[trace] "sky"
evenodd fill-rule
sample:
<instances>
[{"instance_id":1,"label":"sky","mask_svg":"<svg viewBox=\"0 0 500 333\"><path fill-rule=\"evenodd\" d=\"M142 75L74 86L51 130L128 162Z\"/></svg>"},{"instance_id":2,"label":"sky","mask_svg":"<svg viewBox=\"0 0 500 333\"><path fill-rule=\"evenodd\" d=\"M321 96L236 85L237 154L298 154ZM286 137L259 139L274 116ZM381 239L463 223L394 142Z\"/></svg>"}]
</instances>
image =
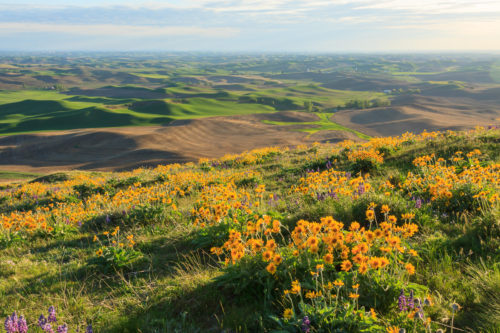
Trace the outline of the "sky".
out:
<instances>
[{"instance_id":1,"label":"sky","mask_svg":"<svg viewBox=\"0 0 500 333\"><path fill-rule=\"evenodd\" d=\"M500 51L500 0L163 0L142 1L138 0L12 0L8 1L0 0L0 51L205 51L228 52L359 52Z\"/></svg>"}]
</instances>

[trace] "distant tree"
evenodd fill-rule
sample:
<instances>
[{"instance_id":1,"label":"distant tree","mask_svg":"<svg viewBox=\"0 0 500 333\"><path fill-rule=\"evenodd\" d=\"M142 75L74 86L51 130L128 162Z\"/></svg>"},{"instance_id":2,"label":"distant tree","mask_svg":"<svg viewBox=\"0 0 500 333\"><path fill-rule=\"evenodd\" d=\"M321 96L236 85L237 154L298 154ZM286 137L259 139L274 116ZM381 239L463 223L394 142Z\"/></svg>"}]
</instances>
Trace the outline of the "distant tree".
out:
<instances>
[{"instance_id":1,"label":"distant tree","mask_svg":"<svg viewBox=\"0 0 500 333\"><path fill-rule=\"evenodd\" d=\"M354 99L345 103L345 108L360 109L364 109L370 107L371 105L370 101L366 100Z\"/></svg>"},{"instance_id":2,"label":"distant tree","mask_svg":"<svg viewBox=\"0 0 500 333\"><path fill-rule=\"evenodd\" d=\"M371 105L373 107L383 107L390 106L391 104L389 100L386 100L379 98L372 100Z\"/></svg>"},{"instance_id":3,"label":"distant tree","mask_svg":"<svg viewBox=\"0 0 500 333\"><path fill-rule=\"evenodd\" d=\"M310 101L304 101L304 109L308 112L312 112L313 110L313 103Z\"/></svg>"}]
</instances>

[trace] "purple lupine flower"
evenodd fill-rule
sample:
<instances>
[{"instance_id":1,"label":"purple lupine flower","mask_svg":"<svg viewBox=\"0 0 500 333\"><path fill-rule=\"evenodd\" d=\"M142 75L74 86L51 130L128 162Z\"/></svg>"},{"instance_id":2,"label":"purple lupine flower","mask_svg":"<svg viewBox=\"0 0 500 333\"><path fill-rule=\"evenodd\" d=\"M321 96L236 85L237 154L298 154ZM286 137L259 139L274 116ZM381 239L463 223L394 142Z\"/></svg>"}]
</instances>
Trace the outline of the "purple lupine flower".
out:
<instances>
[{"instance_id":1,"label":"purple lupine flower","mask_svg":"<svg viewBox=\"0 0 500 333\"><path fill-rule=\"evenodd\" d=\"M110 217L108 216L110 215L106 215L105 223L106 221L106 223L110 223L111 221Z\"/></svg>"},{"instance_id":2,"label":"purple lupine flower","mask_svg":"<svg viewBox=\"0 0 500 333\"><path fill-rule=\"evenodd\" d=\"M302 331L306 333L309 333L310 331L310 321L308 317L309 316L304 316L303 320L302 321Z\"/></svg>"},{"instance_id":3,"label":"purple lupine flower","mask_svg":"<svg viewBox=\"0 0 500 333\"><path fill-rule=\"evenodd\" d=\"M415 205L417 209L420 209L422 205L422 200L419 198L417 198L416 203Z\"/></svg>"},{"instance_id":4,"label":"purple lupine flower","mask_svg":"<svg viewBox=\"0 0 500 333\"><path fill-rule=\"evenodd\" d=\"M400 295L398 299L398 303L399 311L401 312L406 311L406 298L404 293L404 289L401 289L401 291Z\"/></svg>"},{"instance_id":5,"label":"purple lupine flower","mask_svg":"<svg viewBox=\"0 0 500 333\"><path fill-rule=\"evenodd\" d=\"M50 333L54 333L53 328L52 330L52 325L48 323L43 326L45 327L42 327L42 330L45 332Z\"/></svg>"},{"instance_id":6,"label":"purple lupine flower","mask_svg":"<svg viewBox=\"0 0 500 333\"><path fill-rule=\"evenodd\" d=\"M364 184L360 184L358 187L358 191L359 195L361 195L365 193L365 186Z\"/></svg>"},{"instance_id":7,"label":"purple lupine flower","mask_svg":"<svg viewBox=\"0 0 500 333\"><path fill-rule=\"evenodd\" d=\"M351 172L347 172L345 175L347 179L350 179L352 175Z\"/></svg>"},{"instance_id":8,"label":"purple lupine flower","mask_svg":"<svg viewBox=\"0 0 500 333\"><path fill-rule=\"evenodd\" d=\"M322 193L317 193L317 200L319 201L323 201L325 199L325 195Z\"/></svg>"},{"instance_id":9,"label":"purple lupine flower","mask_svg":"<svg viewBox=\"0 0 500 333\"><path fill-rule=\"evenodd\" d=\"M89 324L86 329L85 333L93 333L92 325L90 324Z\"/></svg>"},{"instance_id":10,"label":"purple lupine flower","mask_svg":"<svg viewBox=\"0 0 500 333\"><path fill-rule=\"evenodd\" d=\"M41 315L40 316L38 320L38 324L43 330L46 324L47 324L47 320L43 314Z\"/></svg>"},{"instance_id":11,"label":"purple lupine flower","mask_svg":"<svg viewBox=\"0 0 500 333\"><path fill-rule=\"evenodd\" d=\"M57 331L57 333L66 333L68 332L68 328L66 324L65 324L58 326Z\"/></svg>"},{"instance_id":12,"label":"purple lupine flower","mask_svg":"<svg viewBox=\"0 0 500 333\"><path fill-rule=\"evenodd\" d=\"M410 294L408 299L407 300L407 304L410 309L414 309L414 297L413 290L410 290Z\"/></svg>"},{"instance_id":13,"label":"purple lupine flower","mask_svg":"<svg viewBox=\"0 0 500 333\"><path fill-rule=\"evenodd\" d=\"M56 313L55 307L54 306L50 306L48 310L49 316L48 314L48 318L47 318L49 323L53 322L57 322Z\"/></svg>"},{"instance_id":14,"label":"purple lupine flower","mask_svg":"<svg viewBox=\"0 0 500 333\"><path fill-rule=\"evenodd\" d=\"M4 327L7 333L14 333L19 331L18 325L18 321L17 314L14 312L11 316L7 316L7 317L4 323Z\"/></svg>"},{"instance_id":15,"label":"purple lupine flower","mask_svg":"<svg viewBox=\"0 0 500 333\"><path fill-rule=\"evenodd\" d=\"M19 333L27 333L28 331L28 326L26 320L24 316L20 316L18 320L18 327Z\"/></svg>"}]
</instances>

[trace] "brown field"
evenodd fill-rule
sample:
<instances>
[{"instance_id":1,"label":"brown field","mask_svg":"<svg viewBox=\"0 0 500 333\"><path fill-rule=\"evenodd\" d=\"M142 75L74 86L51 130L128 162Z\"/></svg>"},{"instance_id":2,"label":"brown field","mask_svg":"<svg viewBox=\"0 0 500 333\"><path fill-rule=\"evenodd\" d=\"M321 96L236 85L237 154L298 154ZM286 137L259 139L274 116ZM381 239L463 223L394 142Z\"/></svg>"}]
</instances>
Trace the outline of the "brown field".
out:
<instances>
[{"instance_id":1,"label":"brown field","mask_svg":"<svg viewBox=\"0 0 500 333\"><path fill-rule=\"evenodd\" d=\"M219 157L225 154L238 153L255 148L270 146L290 146L317 141L338 141L348 139L357 140L356 136L350 133L337 131L318 132L310 136L306 133L292 130L302 128L296 125L294 128L264 124L262 120L284 121L289 122L314 121L318 119L316 115L297 112L279 112L281 113L209 118L191 120L177 121L168 126L131 127L61 131L0 137L0 170L44 173L72 169L99 170L118 170L166 163L195 161L203 157Z\"/></svg>"},{"instance_id":2,"label":"brown field","mask_svg":"<svg viewBox=\"0 0 500 333\"><path fill-rule=\"evenodd\" d=\"M472 128L478 125L485 126L498 124L500 119L500 105L494 101L482 100L469 97L441 97L413 95L398 97L393 103L391 107L376 108L363 110L343 110L333 115L331 119L335 122L347 127L354 129L371 136L386 136L399 135L406 132L420 133L424 130L430 131L439 130L459 130Z\"/></svg>"}]
</instances>

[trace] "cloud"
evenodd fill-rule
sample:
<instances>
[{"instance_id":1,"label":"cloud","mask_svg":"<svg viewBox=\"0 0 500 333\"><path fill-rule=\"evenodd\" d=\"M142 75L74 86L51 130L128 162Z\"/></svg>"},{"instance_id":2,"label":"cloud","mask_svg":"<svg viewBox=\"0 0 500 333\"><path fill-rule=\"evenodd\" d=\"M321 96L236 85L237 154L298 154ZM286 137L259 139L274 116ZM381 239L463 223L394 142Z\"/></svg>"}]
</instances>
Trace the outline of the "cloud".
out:
<instances>
[{"instance_id":1,"label":"cloud","mask_svg":"<svg viewBox=\"0 0 500 333\"><path fill-rule=\"evenodd\" d=\"M224 50L306 50L369 49L419 48L427 50L446 47L450 49L500 48L500 0L254 0L71 0L18 0L28 2L9 4L0 0L0 48L31 48L36 40L44 39L44 45L53 45L58 48L66 48L75 35L88 44L79 44L73 47L100 48L113 44L117 49L130 47L132 38L141 42L136 46L146 48Z\"/></svg>"},{"instance_id":2,"label":"cloud","mask_svg":"<svg viewBox=\"0 0 500 333\"><path fill-rule=\"evenodd\" d=\"M77 25L63 24L25 23L0 23L0 34L6 35L17 33L38 33L42 32L51 33L59 33L83 35L111 36L115 35L135 37L148 36L186 36L190 35L204 37L232 37L238 34L239 30L235 28L213 27L181 26L148 26L126 25L101 24L85 25L81 24Z\"/></svg>"},{"instance_id":3,"label":"cloud","mask_svg":"<svg viewBox=\"0 0 500 333\"><path fill-rule=\"evenodd\" d=\"M456 0L452 1L446 0L421 0L417 1L411 0L380 0L378 1L370 1L370 2L356 7L355 10L374 9L389 11L404 11L412 13L422 13L435 15L446 14L467 14L467 15L483 13L483 14L500 13L500 2L497 0Z\"/></svg>"}]
</instances>

